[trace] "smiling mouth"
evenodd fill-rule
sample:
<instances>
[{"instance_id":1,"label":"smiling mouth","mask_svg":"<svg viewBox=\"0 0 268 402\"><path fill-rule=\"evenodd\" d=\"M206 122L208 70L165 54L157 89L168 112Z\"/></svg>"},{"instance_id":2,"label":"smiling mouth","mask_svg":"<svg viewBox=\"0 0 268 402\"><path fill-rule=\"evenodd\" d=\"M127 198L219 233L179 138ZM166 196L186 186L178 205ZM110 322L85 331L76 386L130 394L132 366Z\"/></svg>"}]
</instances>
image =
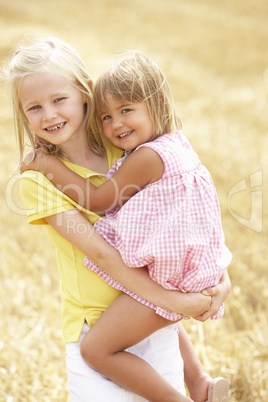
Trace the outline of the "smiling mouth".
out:
<instances>
[{"instance_id":1,"label":"smiling mouth","mask_svg":"<svg viewBox=\"0 0 268 402\"><path fill-rule=\"evenodd\" d=\"M131 131L127 132L119 135L118 137L121 138L123 138L131 134L133 132Z\"/></svg>"},{"instance_id":2,"label":"smiling mouth","mask_svg":"<svg viewBox=\"0 0 268 402\"><path fill-rule=\"evenodd\" d=\"M62 128L66 123L66 122L59 124L52 127L47 128L44 130L51 132L56 131Z\"/></svg>"}]
</instances>

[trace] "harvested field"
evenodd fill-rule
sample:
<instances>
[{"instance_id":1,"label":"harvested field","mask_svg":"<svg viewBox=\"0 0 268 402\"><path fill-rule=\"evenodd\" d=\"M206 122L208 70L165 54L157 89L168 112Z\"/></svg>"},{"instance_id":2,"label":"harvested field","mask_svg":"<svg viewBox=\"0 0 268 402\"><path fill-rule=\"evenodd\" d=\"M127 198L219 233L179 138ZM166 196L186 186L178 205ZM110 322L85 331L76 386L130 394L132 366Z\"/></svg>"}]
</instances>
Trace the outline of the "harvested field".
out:
<instances>
[{"instance_id":1,"label":"harvested field","mask_svg":"<svg viewBox=\"0 0 268 402\"><path fill-rule=\"evenodd\" d=\"M25 34L40 33L57 36L73 45L82 56L94 80L118 51L127 48L143 50L161 66L170 82L184 131L203 162L211 172L220 198L226 241L234 256L229 271L232 283L232 290L225 304L225 315L221 320L202 323L191 320L185 322L185 326L206 369L213 376L226 376L231 382L231 402L263 402L268 400L268 330L267 323L268 283L267 256L268 232L267 198L268 166L267 98L268 88L268 3L264 0L228 0L221 2L210 0L87 0L38 0L12 1L0 0L0 58L2 63L16 49ZM0 133L1 139L0 162L1 207L0 278L1 282L0 303L0 401L7 402L64 402L68 400L64 345L61 334L59 284L54 249L43 228L28 226L18 193L17 178L11 177L19 157L14 134L11 110L3 87L0 96Z\"/></svg>"}]
</instances>

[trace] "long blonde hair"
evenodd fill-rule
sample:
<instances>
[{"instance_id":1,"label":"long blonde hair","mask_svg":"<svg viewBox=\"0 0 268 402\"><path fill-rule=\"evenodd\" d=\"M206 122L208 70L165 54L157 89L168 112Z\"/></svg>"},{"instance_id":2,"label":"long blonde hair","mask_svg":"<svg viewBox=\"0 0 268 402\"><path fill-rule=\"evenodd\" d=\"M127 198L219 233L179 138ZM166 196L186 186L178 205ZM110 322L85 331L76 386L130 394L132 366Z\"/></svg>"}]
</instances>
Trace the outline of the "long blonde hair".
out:
<instances>
[{"instance_id":1,"label":"long blonde hair","mask_svg":"<svg viewBox=\"0 0 268 402\"><path fill-rule=\"evenodd\" d=\"M34 152L36 139L42 144L42 139L36 137L28 122L20 101L19 91L22 80L27 75L49 71L61 76L86 96L85 113L85 124L88 135L88 145L94 152L99 153L104 152L104 147L102 139L93 135L91 129L91 122L94 111L94 105L92 92L89 85L91 80L87 70L80 56L74 48L60 39L53 37L48 37L42 38L34 36L30 38L31 43L26 47L20 47L14 54L8 66L5 70L4 76L9 88L12 101L15 129L20 151L20 163L22 160L25 147L25 140L27 137ZM59 146L54 145L44 150L59 156L64 156L61 151Z\"/></svg>"},{"instance_id":2,"label":"long blonde hair","mask_svg":"<svg viewBox=\"0 0 268 402\"><path fill-rule=\"evenodd\" d=\"M95 84L93 93L94 97L96 113L94 117L94 130L100 134L104 135L100 118L101 111L106 102L106 92L112 95L115 99L132 103L136 103L145 102L153 125L154 133L154 138L166 133L170 133L181 127L181 122L175 110L174 104L170 88L166 78L158 65L143 53L139 51L125 51L121 57L99 76Z\"/></svg>"}]
</instances>

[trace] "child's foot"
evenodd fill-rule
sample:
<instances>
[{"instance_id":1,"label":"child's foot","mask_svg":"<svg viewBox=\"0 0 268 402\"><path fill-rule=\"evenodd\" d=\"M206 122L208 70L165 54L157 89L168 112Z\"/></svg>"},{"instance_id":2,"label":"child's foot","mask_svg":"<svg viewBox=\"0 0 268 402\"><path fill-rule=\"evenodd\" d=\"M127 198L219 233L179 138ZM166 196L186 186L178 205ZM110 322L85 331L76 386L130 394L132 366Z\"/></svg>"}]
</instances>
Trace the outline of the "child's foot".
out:
<instances>
[{"instance_id":1,"label":"child's foot","mask_svg":"<svg viewBox=\"0 0 268 402\"><path fill-rule=\"evenodd\" d=\"M187 385L190 395L194 402L206 402L208 398L208 391L210 383L213 381L211 377L205 372L201 372L197 375L195 374L192 379L191 384L188 383Z\"/></svg>"},{"instance_id":2,"label":"child's foot","mask_svg":"<svg viewBox=\"0 0 268 402\"><path fill-rule=\"evenodd\" d=\"M206 372L200 372L198 376L195 375L192 385L188 384L188 389L190 393L190 397L192 398L194 402L228 402L229 386L229 382L227 379L221 378L212 379Z\"/></svg>"},{"instance_id":3,"label":"child's foot","mask_svg":"<svg viewBox=\"0 0 268 402\"><path fill-rule=\"evenodd\" d=\"M226 402L228 401L229 389L229 382L227 379L219 377L211 381L209 385L208 392L208 397L207 402Z\"/></svg>"}]
</instances>

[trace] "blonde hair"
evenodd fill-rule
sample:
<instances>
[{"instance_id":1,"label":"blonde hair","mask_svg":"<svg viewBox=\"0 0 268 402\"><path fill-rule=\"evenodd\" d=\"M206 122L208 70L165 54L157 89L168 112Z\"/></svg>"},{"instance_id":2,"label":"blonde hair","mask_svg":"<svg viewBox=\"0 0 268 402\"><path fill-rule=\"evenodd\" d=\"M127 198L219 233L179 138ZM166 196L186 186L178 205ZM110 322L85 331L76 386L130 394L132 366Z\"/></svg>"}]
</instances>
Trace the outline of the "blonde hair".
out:
<instances>
[{"instance_id":1,"label":"blonde hair","mask_svg":"<svg viewBox=\"0 0 268 402\"><path fill-rule=\"evenodd\" d=\"M61 76L86 96L85 113L85 124L88 135L88 145L94 152L99 153L104 152L104 145L100 138L93 135L91 129L91 122L94 110L93 96L89 85L91 80L87 70L81 58L74 48L60 39L53 37L40 38L35 36L30 38L31 44L27 47L21 47L14 53L13 57L4 73L5 80L9 86L13 109L15 129L20 151L20 162L22 161L25 144L25 138L28 138L35 154L34 146L37 138L39 143L46 145L46 142L36 136L29 124L26 116L21 105L19 93L21 83L23 78L31 74L49 71ZM58 156L64 156L57 144L51 147L47 147L46 152L54 154Z\"/></svg>"},{"instance_id":2,"label":"blonde hair","mask_svg":"<svg viewBox=\"0 0 268 402\"><path fill-rule=\"evenodd\" d=\"M96 113L94 117L94 128L99 134L104 135L100 116L102 109L106 103L106 91L119 101L126 101L132 103L136 103L145 102L153 125L154 133L154 138L166 133L170 133L181 127L181 123L175 109L170 87L164 75L159 66L143 53L139 51L126 51L117 62L113 64L105 71L100 76L96 82L93 93L94 97Z\"/></svg>"}]
</instances>

